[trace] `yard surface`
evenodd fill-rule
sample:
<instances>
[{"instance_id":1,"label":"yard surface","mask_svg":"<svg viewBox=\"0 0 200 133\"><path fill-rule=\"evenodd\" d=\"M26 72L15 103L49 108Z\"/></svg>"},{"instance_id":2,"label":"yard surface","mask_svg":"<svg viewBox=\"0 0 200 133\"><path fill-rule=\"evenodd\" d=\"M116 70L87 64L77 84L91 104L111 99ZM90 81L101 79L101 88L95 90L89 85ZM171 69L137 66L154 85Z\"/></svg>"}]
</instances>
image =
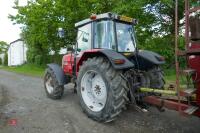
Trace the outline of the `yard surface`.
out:
<instances>
[{"instance_id":1,"label":"yard surface","mask_svg":"<svg viewBox=\"0 0 200 133\"><path fill-rule=\"evenodd\" d=\"M177 112L168 110L161 114L156 108L151 107L148 113L144 113L136 111L132 106L126 111L124 111L116 121L111 123L98 123L88 118L81 110L79 104L77 95L73 93L72 85L67 85L65 88L65 94L61 100L52 100L47 98L45 94L43 84L43 80L39 78L27 76L5 71L0 69L0 132L3 133L71 133L137 133L185 133L189 132L194 133L200 133L200 125L199 127L200 119L194 116L186 117L180 116Z\"/></svg>"}]
</instances>

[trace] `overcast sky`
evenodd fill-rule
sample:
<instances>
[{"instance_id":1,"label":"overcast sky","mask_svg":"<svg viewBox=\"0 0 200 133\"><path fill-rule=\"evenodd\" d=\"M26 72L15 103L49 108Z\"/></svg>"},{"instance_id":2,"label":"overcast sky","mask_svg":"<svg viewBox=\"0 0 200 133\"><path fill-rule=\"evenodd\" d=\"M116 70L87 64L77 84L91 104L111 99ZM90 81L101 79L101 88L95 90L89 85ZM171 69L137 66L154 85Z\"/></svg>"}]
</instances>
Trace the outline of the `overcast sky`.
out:
<instances>
[{"instance_id":1,"label":"overcast sky","mask_svg":"<svg viewBox=\"0 0 200 133\"><path fill-rule=\"evenodd\" d=\"M14 22L12 22L8 19L8 15L11 14L13 15L17 13L17 11L12 8L14 5L14 1L16 0L0 0L0 41L4 41L8 43L9 43L16 40L17 39L19 39L19 35L21 31L20 30L19 25L15 25L11 24ZM21 5L25 5L27 0L19 0L19 4Z\"/></svg>"}]
</instances>

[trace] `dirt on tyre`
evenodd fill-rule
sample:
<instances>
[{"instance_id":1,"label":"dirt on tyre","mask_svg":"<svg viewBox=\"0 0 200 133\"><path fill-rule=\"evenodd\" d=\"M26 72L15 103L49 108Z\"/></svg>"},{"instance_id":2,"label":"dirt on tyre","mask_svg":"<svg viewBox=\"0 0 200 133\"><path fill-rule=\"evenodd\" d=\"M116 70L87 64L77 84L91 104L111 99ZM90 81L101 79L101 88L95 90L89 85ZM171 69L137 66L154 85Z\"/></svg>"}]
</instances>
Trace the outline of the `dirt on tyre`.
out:
<instances>
[{"instance_id":1,"label":"dirt on tyre","mask_svg":"<svg viewBox=\"0 0 200 133\"><path fill-rule=\"evenodd\" d=\"M80 69L77 81L77 90L81 106L83 110L87 115L90 118L96 121L103 122L109 122L115 120L115 119L122 111L124 109L128 99L127 96L127 92L128 90L126 81L121 77L122 72L120 71L115 70L110 63L110 62L105 59L101 57L93 57L95 58L90 58L86 61L83 64Z\"/></svg>"},{"instance_id":2,"label":"dirt on tyre","mask_svg":"<svg viewBox=\"0 0 200 133\"><path fill-rule=\"evenodd\" d=\"M47 68L44 76L44 85L45 91L47 95L47 97L51 98L52 99L60 99L63 95L64 91L64 87L63 85L59 85L59 84L56 78L55 73L51 70L53 69Z\"/></svg>"}]
</instances>

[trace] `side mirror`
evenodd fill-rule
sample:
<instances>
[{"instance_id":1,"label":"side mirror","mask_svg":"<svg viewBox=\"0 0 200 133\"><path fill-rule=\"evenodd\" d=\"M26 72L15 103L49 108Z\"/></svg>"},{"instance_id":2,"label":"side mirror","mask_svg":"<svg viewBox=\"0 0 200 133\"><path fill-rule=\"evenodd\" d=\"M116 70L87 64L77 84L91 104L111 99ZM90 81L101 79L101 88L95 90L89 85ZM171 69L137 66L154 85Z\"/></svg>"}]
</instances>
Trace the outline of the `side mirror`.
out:
<instances>
[{"instance_id":1,"label":"side mirror","mask_svg":"<svg viewBox=\"0 0 200 133\"><path fill-rule=\"evenodd\" d=\"M58 28L58 35L60 38L64 38L65 34L65 32L63 28Z\"/></svg>"}]
</instances>

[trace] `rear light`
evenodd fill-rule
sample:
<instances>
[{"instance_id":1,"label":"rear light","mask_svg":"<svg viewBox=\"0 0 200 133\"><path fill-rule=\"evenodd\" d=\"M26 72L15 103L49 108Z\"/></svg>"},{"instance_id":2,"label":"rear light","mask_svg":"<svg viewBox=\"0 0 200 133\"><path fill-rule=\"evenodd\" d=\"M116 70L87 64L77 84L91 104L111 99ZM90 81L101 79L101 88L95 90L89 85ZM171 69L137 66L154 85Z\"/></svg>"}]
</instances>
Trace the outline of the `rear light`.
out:
<instances>
[{"instance_id":1,"label":"rear light","mask_svg":"<svg viewBox=\"0 0 200 133\"><path fill-rule=\"evenodd\" d=\"M125 62L125 60L123 59L115 59L112 61L116 64L124 64Z\"/></svg>"},{"instance_id":2,"label":"rear light","mask_svg":"<svg viewBox=\"0 0 200 133\"><path fill-rule=\"evenodd\" d=\"M92 14L90 17L91 20L96 20L97 17L96 14Z\"/></svg>"}]
</instances>

